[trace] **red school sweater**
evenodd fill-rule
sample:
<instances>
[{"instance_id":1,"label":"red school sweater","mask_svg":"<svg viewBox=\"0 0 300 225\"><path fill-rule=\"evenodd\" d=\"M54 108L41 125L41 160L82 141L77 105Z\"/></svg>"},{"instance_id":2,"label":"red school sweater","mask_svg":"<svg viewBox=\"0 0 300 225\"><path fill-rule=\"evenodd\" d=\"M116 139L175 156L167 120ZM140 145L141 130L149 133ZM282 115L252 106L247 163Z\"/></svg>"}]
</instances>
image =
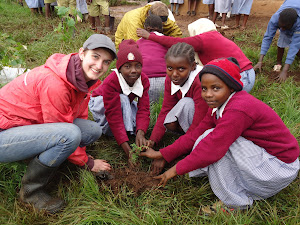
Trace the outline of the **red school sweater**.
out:
<instances>
[{"instance_id":1,"label":"red school sweater","mask_svg":"<svg viewBox=\"0 0 300 225\"><path fill-rule=\"evenodd\" d=\"M150 35L148 39L159 43L169 48L174 44L180 42L184 42L191 45L198 54L201 61L204 65L214 59L223 58L233 57L237 59L239 63L241 71L242 72L253 68L251 62L245 55L239 47L232 41L226 38L221 34L217 31L210 31L195 36L182 38L165 36L158 36L152 33Z\"/></svg>"},{"instance_id":2,"label":"red school sweater","mask_svg":"<svg viewBox=\"0 0 300 225\"><path fill-rule=\"evenodd\" d=\"M177 163L176 168L177 173L181 175L199 168L203 168L218 161L225 155L229 148L236 139L241 136L251 141L255 144L263 148L270 154L276 157L280 160L286 163L291 163L295 161L299 155L299 146L295 137L290 132L281 119L271 107L244 91L240 91L233 95L225 107L222 118L216 119L216 113L212 115L212 109L209 110L205 117L196 129L182 136L172 144L160 150L164 158L169 162L182 155L190 153L189 155ZM215 128L212 132L207 135L195 148L191 153L191 151L196 140L204 131L211 128Z\"/></svg>"},{"instance_id":3,"label":"red school sweater","mask_svg":"<svg viewBox=\"0 0 300 225\"><path fill-rule=\"evenodd\" d=\"M166 75L165 86L163 104L155 125L151 134L150 139L157 143L159 142L165 133L166 129L164 126L164 121L166 116L169 112L178 102L182 97L180 89L175 94L171 95L171 82L170 78ZM193 130L198 125L205 115L208 110L208 106L201 96L201 84L199 78L197 74L190 88L184 97L189 97L193 99L195 104L195 111L192 123L188 131Z\"/></svg>"},{"instance_id":4,"label":"red school sweater","mask_svg":"<svg viewBox=\"0 0 300 225\"><path fill-rule=\"evenodd\" d=\"M104 105L105 109L105 115L111 130L116 140L119 145L129 140L126 131L124 124L121 107L120 96L118 95L122 94L122 90L116 73L112 72L103 82L97 89L92 92L92 97L100 96L99 95L103 96ZM136 131L142 130L146 133L149 125L150 119L150 110L148 90L149 90L150 84L147 76L142 72L141 75L142 84L144 88L142 97L138 99L138 103L137 105L138 109L136 117ZM128 96L131 103L137 96L132 93Z\"/></svg>"}]
</instances>

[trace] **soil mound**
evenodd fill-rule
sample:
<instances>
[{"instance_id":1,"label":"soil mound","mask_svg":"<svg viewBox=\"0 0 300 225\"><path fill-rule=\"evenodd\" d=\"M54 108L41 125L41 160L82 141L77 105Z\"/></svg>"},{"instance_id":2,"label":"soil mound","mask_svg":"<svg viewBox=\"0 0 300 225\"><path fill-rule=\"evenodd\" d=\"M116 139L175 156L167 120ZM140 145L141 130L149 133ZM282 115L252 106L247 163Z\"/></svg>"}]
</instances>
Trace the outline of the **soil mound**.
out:
<instances>
[{"instance_id":1,"label":"soil mound","mask_svg":"<svg viewBox=\"0 0 300 225\"><path fill-rule=\"evenodd\" d=\"M136 171L129 168L119 168L114 170L110 173L113 177L114 178L103 181L99 181L100 183L104 182L106 185L110 187L114 194L115 194L119 193L122 189L122 188L126 186L134 192L137 196L139 195L146 190L154 189L158 187L157 186L159 182L159 180L152 178L154 177L150 175L150 173L142 171Z\"/></svg>"}]
</instances>

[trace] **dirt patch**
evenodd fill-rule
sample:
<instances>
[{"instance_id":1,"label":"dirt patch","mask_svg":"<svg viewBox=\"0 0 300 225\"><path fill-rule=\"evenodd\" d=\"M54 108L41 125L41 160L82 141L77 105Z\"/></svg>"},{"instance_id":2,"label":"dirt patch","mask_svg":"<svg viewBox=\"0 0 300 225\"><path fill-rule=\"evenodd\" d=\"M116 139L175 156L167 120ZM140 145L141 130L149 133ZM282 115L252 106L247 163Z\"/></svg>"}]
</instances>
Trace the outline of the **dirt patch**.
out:
<instances>
[{"instance_id":1,"label":"dirt patch","mask_svg":"<svg viewBox=\"0 0 300 225\"><path fill-rule=\"evenodd\" d=\"M120 192L124 186L128 187L129 189L133 191L135 195L139 195L146 190L148 190L156 188L159 182L159 180L153 178L148 172L140 171L135 171L131 169L127 168L117 168L119 169L114 169L111 173L112 177L114 178L109 180L103 181L98 181L100 186L103 182L110 187L114 194L116 194Z\"/></svg>"}]
</instances>

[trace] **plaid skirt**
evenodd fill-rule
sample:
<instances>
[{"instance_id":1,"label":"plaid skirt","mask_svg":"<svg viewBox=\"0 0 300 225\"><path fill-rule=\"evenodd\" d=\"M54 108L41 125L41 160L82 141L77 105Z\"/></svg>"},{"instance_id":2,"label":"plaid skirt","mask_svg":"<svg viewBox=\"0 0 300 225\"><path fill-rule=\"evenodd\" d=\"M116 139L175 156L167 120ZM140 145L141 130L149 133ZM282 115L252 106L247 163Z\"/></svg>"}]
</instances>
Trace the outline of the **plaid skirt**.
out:
<instances>
[{"instance_id":1,"label":"plaid skirt","mask_svg":"<svg viewBox=\"0 0 300 225\"><path fill-rule=\"evenodd\" d=\"M167 115L164 121L164 124L171 123L177 121L179 122L179 124L185 133L186 133L193 121L193 119L195 111L194 101L192 98L188 97L185 97L178 101L178 102L170 111Z\"/></svg>"},{"instance_id":2,"label":"plaid skirt","mask_svg":"<svg viewBox=\"0 0 300 225\"><path fill-rule=\"evenodd\" d=\"M254 200L265 199L274 195L289 185L297 176L299 169L299 161L298 159L292 163L286 163L280 160L276 157L268 153L265 149L242 137L239 137L229 148L229 149L223 158L207 167L198 169L190 172L188 176L193 177L208 176L210 185L215 195L226 205L235 208L245 209L252 205ZM214 129L209 129L198 138L193 148L194 149L198 143L210 133Z\"/></svg>"},{"instance_id":3,"label":"plaid skirt","mask_svg":"<svg viewBox=\"0 0 300 225\"><path fill-rule=\"evenodd\" d=\"M133 135L135 134L136 125L137 103L136 101L132 101L132 103L130 103L128 96L124 95L125 94L120 94L121 108L120 110L122 110L123 120L126 131ZM90 101L89 102L89 108L93 116L95 122L97 122L102 130L102 133L109 136L113 136L112 132L106 119L105 115L105 111L103 99L103 96L99 96L95 97L91 97Z\"/></svg>"}]
</instances>

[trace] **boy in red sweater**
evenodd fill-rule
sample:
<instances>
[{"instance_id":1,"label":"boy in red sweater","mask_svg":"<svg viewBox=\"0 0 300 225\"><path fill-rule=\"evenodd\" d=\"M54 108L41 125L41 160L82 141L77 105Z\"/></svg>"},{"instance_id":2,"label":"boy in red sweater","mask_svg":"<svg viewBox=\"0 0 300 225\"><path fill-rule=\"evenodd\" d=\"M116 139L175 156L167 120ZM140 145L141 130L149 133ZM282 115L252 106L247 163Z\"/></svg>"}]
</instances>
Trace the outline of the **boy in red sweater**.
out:
<instances>
[{"instance_id":1,"label":"boy in red sweater","mask_svg":"<svg viewBox=\"0 0 300 225\"><path fill-rule=\"evenodd\" d=\"M139 147L146 144L145 135L149 125L150 119L150 112L149 97L148 93L150 84L147 76L142 71L142 66L143 62L142 57L136 42L130 39L131 40L124 40L121 44L117 56L116 69L105 79L100 87L93 91L89 106L95 121L99 124L104 134L109 135L113 135L128 157L131 149L128 143L129 140L127 134L136 134L136 143ZM138 97L138 102L134 101Z\"/></svg>"},{"instance_id":2,"label":"boy in red sweater","mask_svg":"<svg viewBox=\"0 0 300 225\"><path fill-rule=\"evenodd\" d=\"M202 98L206 101L210 108L205 117L196 129L182 136L171 145L157 151L150 148L140 155L155 159L163 158L169 162L184 154L190 154L174 166L156 179L160 180L160 185L165 185L170 178L187 173L192 177L208 176L211 187L216 196L221 200L219 203L231 208L245 209L251 206L255 200L271 197L290 184L297 176L299 168L299 146L296 139L290 132L281 119L269 106L242 90L243 84L240 80L240 69L235 58L222 58L207 63L199 74L202 88ZM210 208L203 208L204 213Z\"/></svg>"}]
</instances>

